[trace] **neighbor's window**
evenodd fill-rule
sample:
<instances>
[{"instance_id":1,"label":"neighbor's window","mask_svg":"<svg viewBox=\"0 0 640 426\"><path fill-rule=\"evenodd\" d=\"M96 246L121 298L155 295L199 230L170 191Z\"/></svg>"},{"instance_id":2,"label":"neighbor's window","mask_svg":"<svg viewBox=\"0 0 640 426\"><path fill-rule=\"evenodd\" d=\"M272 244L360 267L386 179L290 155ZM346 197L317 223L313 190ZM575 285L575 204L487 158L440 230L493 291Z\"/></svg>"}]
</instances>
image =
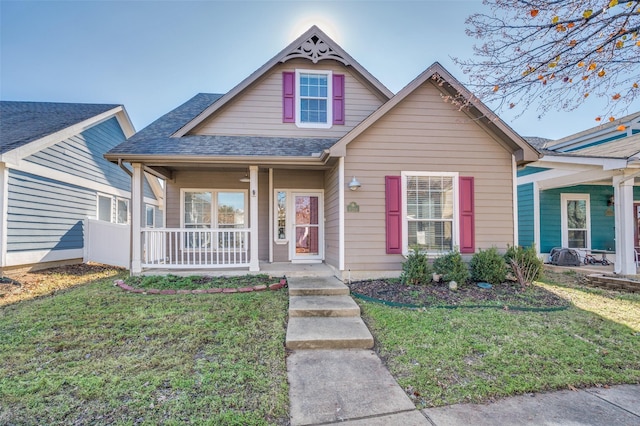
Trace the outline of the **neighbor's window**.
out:
<instances>
[{"instance_id":1,"label":"neighbor's window","mask_svg":"<svg viewBox=\"0 0 640 426\"><path fill-rule=\"evenodd\" d=\"M324 72L298 71L297 70L296 75L297 114L297 124L303 127L330 127L332 118L332 74L330 71Z\"/></svg>"},{"instance_id":2,"label":"neighbor's window","mask_svg":"<svg viewBox=\"0 0 640 426\"><path fill-rule=\"evenodd\" d=\"M590 249L590 243L589 231L590 225L589 194L562 194L561 198L562 206L562 220L563 234L562 243L563 247L582 249Z\"/></svg>"},{"instance_id":3,"label":"neighbor's window","mask_svg":"<svg viewBox=\"0 0 640 426\"><path fill-rule=\"evenodd\" d=\"M116 223L125 224L129 223L129 219L128 212L129 200L117 198L116 203Z\"/></svg>"},{"instance_id":4,"label":"neighbor's window","mask_svg":"<svg viewBox=\"0 0 640 426\"><path fill-rule=\"evenodd\" d=\"M108 196L98 195L97 207L98 213L97 211L97 216L98 220L110 222L112 221L112 197Z\"/></svg>"},{"instance_id":5,"label":"neighbor's window","mask_svg":"<svg viewBox=\"0 0 640 426\"><path fill-rule=\"evenodd\" d=\"M407 174L404 198L406 211L405 225L408 248L418 247L428 252L448 252L454 249L455 208L456 178L452 175L411 175Z\"/></svg>"}]
</instances>

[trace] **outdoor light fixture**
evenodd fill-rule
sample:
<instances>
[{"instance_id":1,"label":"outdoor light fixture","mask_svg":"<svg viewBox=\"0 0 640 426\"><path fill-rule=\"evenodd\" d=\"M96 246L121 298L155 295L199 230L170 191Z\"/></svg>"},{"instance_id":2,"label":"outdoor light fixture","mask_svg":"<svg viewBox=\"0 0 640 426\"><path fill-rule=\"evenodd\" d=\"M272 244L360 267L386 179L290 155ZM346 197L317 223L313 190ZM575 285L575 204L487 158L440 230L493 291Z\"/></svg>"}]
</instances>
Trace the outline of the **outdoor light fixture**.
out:
<instances>
[{"instance_id":1,"label":"outdoor light fixture","mask_svg":"<svg viewBox=\"0 0 640 426\"><path fill-rule=\"evenodd\" d=\"M243 183L250 183L250 179L247 173L245 173L244 177L240 178L239 181Z\"/></svg>"},{"instance_id":2,"label":"outdoor light fixture","mask_svg":"<svg viewBox=\"0 0 640 426\"><path fill-rule=\"evenodd\" d=\"M609 197L607 204L607 206L613 206L615 203L615 199L613 195Z\"/></svg>"},{"instance_id":3,"label":"outdoor light fixture","mask_svg":"<svg viewBox=\"0 0 640 426\"><path fill-rule=\"evenodd\" d=\"M361 186L361 183L357 180L355 176L354 176L352 180L348 185L349 189L353 191L354 191L358 190Z\"/></svg>"}]
</instances>

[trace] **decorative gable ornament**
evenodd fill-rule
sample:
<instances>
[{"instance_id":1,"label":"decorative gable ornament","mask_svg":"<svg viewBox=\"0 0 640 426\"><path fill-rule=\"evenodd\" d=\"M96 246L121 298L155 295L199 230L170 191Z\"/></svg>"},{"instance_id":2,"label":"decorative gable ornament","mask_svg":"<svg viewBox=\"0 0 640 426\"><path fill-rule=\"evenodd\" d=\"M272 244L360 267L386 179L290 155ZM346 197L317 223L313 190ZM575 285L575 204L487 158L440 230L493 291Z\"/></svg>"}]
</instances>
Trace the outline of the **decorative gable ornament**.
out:
<instances>
[{"instance_id":1,"label":"decorative gable ornament","mask_svg":"<svg viewBox=\"0 0 640 426\"><path fill-rule=\"evenodd\" d=\"M334 50L331 46L316 35L313 35L299 46L295 48L289 53L285 55L281 62L285 62L291 59L300 58L311 60L314 64L322 60L331 59L338 61L348 66L350 64L348 60Z\"/></svg>"}]
</instances>

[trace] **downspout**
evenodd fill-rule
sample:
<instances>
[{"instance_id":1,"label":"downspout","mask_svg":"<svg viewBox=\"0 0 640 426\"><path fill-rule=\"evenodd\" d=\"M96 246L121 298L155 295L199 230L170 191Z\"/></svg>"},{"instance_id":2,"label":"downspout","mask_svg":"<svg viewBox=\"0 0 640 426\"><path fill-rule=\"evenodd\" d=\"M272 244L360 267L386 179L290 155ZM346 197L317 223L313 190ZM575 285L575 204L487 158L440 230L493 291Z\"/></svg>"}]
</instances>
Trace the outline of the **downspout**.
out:
<instances>
[{"instance_id":1,"label":"downspout","mask_svg":"<svg viewBox=\"0 0 640 426\"><path fill-rule=\"evenodd\" d=\"M118 160L118 166L129 175L130 179L131 178L133 177L133 173L124 165L122 160L120 157Z\"/></svg>"}]
</instances>

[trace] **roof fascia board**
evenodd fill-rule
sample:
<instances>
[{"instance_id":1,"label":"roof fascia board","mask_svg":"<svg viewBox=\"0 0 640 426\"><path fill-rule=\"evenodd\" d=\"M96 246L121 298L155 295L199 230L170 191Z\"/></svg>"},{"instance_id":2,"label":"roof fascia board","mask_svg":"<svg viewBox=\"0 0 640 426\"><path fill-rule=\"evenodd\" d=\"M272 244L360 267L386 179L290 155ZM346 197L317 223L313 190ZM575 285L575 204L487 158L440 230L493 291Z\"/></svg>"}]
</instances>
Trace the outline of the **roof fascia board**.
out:
<instances>
[{"instance_id":1,"label":"roof fascia board","mask_svg":"<svg viewBox=\"0 0 640 426\"><path fill-rule=\"evenodd\" d=\"M472 104L474 109L478 111L480 115L486 117L488 122L483 128L486 132L493 125L510 140L512 145L511 150L516 156L522 159L519 164L535 161L540 158L540 154L527 142L507 125L492 111L488 108L459 82L439 63L435 62L412 81L386 103L355 127L331 148L331 156L344 156L346 152L346 146L353 140L423 84L437 74L456 91L469 100L473 100ZM491 130L492 137L505 141L499 136Z\"/></svg>"},{"instance_id":2,"label":"roof fascia board","mask_svg":"<svg viewBox=\"0 0 640 426\"><path fill-rule=\"evenodd\" d=\"M192 130L215 112L221 108L237 95L243 91L276 65L289 59L287 56L302 43L315 35L321 39L342 56L348 59L348 65L355 69L359 73L387 100L393 96L393 93L348 54L334 41L315 25L308 30L272 58L224 95L186 124L172 135L174 137L182 137Z\"/></svg>"},{"instance_id":3,"label":"roof fascia board","mask_svg":"<svg viewBox=\"0 0 640 426\"><path fill-rule=\"evenodd\" d=\"M638 128L638 120L640 120L640 112L636 112L614 121L576 133L546 144L544 148L555 150L561 148L566 148L572 145L577 144L584 143L592 139L596 141L609 133L614 132L617 127L622 124L629 126L628 132L629 130Z\"/></svg>"},{"instance_id":4,"label":"roof fascia board","mask_svg":"<svg viewBox=\"0 0 640 426\"><path fill-rule=\"evenodd\" d=\"M615 172L611 170L603 170L595 171L591 170L580 173L576 173L569 175L543 180L538 180L537 183L539 189L544 190L578 185L583 184L590 184L607 179L611 179L615 174Z\"/></svg>"},{"instance_id":5,"label":"roof fascia board","mask_svg":"<svg viewBox=\"0 0 640 426\"><path fill-rule=\"evenodd\" d=\"M157 170L158 166L163 167L180 164L189 165L195 164L226 165L230 164L241 165L261 165L266 163L277 165L289 165L291 164L304 166L308 165L312 166L323 165L329 160L328 149L320 155L316 157L311 157L307 156L303 157L295 156L290 157L278 156L227 156L223 157L209 156L166 156L140 155L128 156L121 160L130 163L141 163L152 170ZM115 162L119 160L118 154L104 156L107 160Z\"/></svg>"},{"instance_id":6,"label":"roof fascia board","mask_svg":"<svg viewBox=\"0 0 640 426\"><path fill-rule=\"evenodd\" d=\"M622 169L626 168L628 163L626 159L616 159L597 157L584 157L564 156L548 155L543 157L540 161L541 164L549 163L548 165L544 165L539 167L558 167L558 165L563 163L567 164L588 165L600 166L604 170Z\"/></svg>"},{"instance_id":7,"label":"roof fascia board","mask_svg":"<svg viewBox=\"0 0 640 426\"><path fill-rule=\"evenodd\" d=\"M40 151L52 146L73 136L81 133L89 128L101 123L115 116L117 119L126 137L129 137L135 133L133 126L122 106L118 106L108 111L107 111L48 135L0 155L0 161L10 164L18 165L21 160Z\"/></svg>"}]
</instances>

